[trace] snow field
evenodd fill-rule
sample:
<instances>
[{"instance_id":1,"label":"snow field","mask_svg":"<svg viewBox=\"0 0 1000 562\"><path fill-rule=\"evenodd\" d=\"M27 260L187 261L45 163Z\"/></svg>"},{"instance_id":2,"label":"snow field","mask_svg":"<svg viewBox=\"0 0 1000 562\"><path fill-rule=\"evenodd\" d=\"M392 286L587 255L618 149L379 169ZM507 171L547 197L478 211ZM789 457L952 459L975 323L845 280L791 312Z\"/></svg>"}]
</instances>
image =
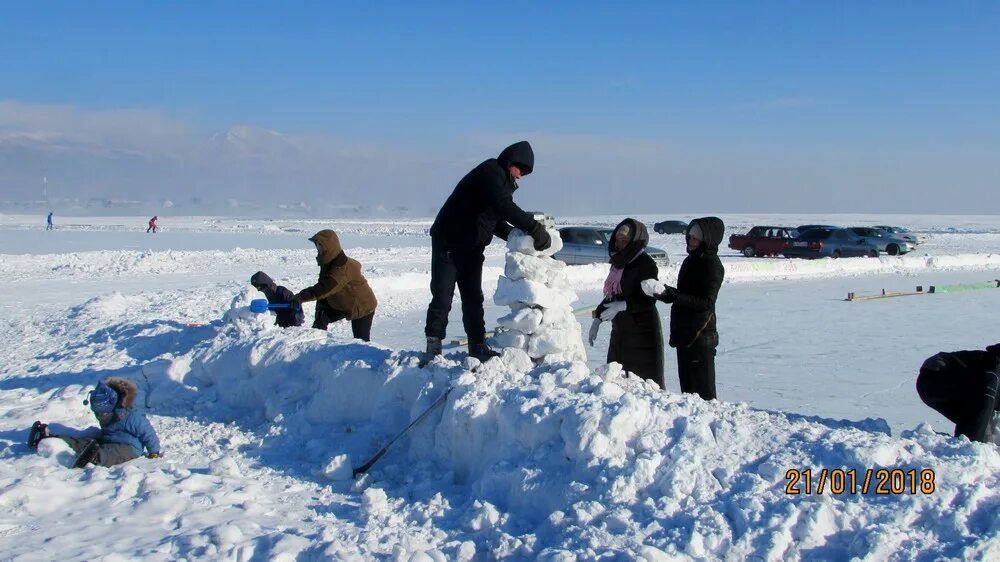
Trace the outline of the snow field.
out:
<instances>
[{"instance_id":1,"label":"snow field","mask_svg":"<svg viewBox=\"0 0 1000 562\"><path fill-rule=\"evenodd\" d=\"M143 369L139 380L168 452L169 463L143 460L116 468L73 471L24 456L13 459L15 467L66 483L71 493L97 503L105 524L119 516L137 523L115 542L143 559L243 559L257 552L275 559L302 557L432 559L506 558L560 560L596 559L612 552L645 559L800 558L830 559L916 557L988 559L998 553L997 483L1000 461L997 448L950 439L923 428L893 438L883 421L848 422L753 410L744 404L706 403L690 396L667 394L613 366L593 373L580 361L535 366L523 351L510 349L490 362L439 360L428 370L416 369L417 353L395 351L304 329L279 330L245 308L253 294L238 294L222 321L162 344L179 352ZM935 494L787 496L784 491L787 468L836 467L935 468L938 484ZM328 464L346 456L358 464L450 386L454 388L446 404L356 485L329 478ZM43 521L77 514L70 499L55 500L17 482L4 482L4 504ZM73 313L73 318L93 327L128 312L127 297L96 298ZM360 507L346 523L338 519L330 529L316 512L346 510L351 497L360 497ZM62 389L62 402L81 401L88 387L75 384ZM284 488L309 496L306 505L280 505ZM82 523L61 530L69 536L94 532ZM290 535L275 511L283 517L299 517ZM148 538L165 534L170 540L156 544ZM97 548L80 550L80 559L89 558ZM87 425L84 407L74 421ZM415 519L431 529L415 531ZM344 524L355 534L345 542Z\"/></svg>"},{"instance_id":2,"label":"snow field","mask_svg":"<svg viewBox=\"0 0 1000 562\"><path fill-rule=\"evenodd\" d=\"M900 424L894 406L913 399L911 355L928 356L927 340L944 349L975 346L991 338L989 316L975 313L996 301L991 293L922 297L918 307L897 298L869 303L840 303L848 288L871 286L875 274L903 287L949 271L977 280L993 278L998 266L989 252L810 262L728 259L720 316L720 403L664 392L593 359L604 350L590 347L591 360L534 362L526 351L509 349L483 366L455 351L423 370L416 368L418 343L429 278L427 248L353 248L380 299L375 345L349 340L349 328L277 330L266 315L250 315L245 306L258 294L245 285L250 273L260 268L295 287L314 282L317 268L306 250L182 251L149 253L114 250L79 252L72 268L67 253L37 254L18 262L1 255L0 268L12 289L0 323L0 388L0 549L11 560L599 560L791 560L1000 559L1000 460L996 447L952 439L924 425ZM124 375L140 384L142 401L165 446L163 460L140 459L116 468L65 469L56 450L48 458L30 453L22 443L32 420L43 419L62 431L94 424L82 400L97 379ZM935 470L937 488L933 494L785 494L788 469L879 468ZM568 288L592 300L607 273L606 266L542 267L491 247L484 278L568 280ZM801 337L822 320L846 342L859 343L847 355L872 357L861 336L889 321L898 323L889 348L865 371L835 349L801 349L767 339L774 323ZM426 409L448 387L449 398L356 483L343 477ZM536 329L548 320L517 299L487 311L515 328ZM814 413L838 411L835 397L847 380L862 387L869 409L843 404L845 420ZM912 322L941 332L907 344ZM787 392L787 408L763 410L737 400L781 402ZM501 285L486 281L483 292L505 303ZM525 283L519 294L534 302L545 291ZM903 381L897 389L886 377L898 362ZM809 373L775 378L785 367ZM675 279L677 264L660 278Z\"/></svg>"}]
</instances>

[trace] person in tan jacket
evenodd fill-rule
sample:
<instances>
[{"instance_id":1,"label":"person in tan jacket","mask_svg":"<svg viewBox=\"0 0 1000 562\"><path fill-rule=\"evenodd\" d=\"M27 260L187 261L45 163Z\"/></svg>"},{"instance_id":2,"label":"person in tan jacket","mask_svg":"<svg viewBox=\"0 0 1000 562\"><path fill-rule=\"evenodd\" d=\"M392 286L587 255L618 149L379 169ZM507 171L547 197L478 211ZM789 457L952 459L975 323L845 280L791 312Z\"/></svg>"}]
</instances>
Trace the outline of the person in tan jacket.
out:
<instances>
[{"instance_id":1,"label":"person in tan jacket","mask_svg":"<svg viewBox=\"0 0 1000 562\"><path fill-rule=\"evenodd\" d=\"M316 284L299 292L293 299L294 303L316 301L315 319L312 328L325 330L332 321L351 320L353 336L364 341L370 341L370 333L375 310L378 304L375 296L361 270L361 266L359 262L346 256L342 250L338 236L333 230L323 229L310 238L317 250L317 262L320 266L319 280Z\"/></svg>"}]
</instances>

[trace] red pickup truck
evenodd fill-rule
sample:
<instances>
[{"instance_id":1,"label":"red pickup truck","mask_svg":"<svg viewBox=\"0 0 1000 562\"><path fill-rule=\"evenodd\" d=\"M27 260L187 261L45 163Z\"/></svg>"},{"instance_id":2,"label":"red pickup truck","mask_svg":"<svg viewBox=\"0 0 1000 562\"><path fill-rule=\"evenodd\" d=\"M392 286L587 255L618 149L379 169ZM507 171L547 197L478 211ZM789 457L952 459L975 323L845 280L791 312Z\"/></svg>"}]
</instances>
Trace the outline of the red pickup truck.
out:
<instances>
[{"instance_id":1,"label":"red pickup truck","mask_svg":"<svg viewBox=\"0 0 1000 562\"><path fill-rule=\"evenodd\" d=\"M780 255L783 248L787 246L795 236L796 232L793 228L776 226L754 226L745 235L732 235L729 239L729 248L739 251L746 257L773 255Z\"/></svg>"}]
</instances>

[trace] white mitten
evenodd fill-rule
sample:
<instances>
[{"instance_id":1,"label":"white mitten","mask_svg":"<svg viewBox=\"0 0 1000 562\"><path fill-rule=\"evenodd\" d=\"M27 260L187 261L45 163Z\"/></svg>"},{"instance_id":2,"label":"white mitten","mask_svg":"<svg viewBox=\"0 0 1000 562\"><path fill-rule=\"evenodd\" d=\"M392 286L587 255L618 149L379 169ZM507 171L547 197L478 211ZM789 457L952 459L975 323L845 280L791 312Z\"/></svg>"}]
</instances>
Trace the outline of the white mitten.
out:
<instances>
[{"instance_id":1,"label":"white mitten","mask_svg":"<svg viewBox=\"0 0 1000 562\"><path fill-rule=\"evenodd\" d=\"M614 301L607 305L606 309L601 313L600 318L603 321L612 321L615 316L620 312L626 310L627 305L625 301Z\"/></svg>"},{"instance_id":2,"label":"white mitten","mask_svg":"<svg viewBox=\"0 0 1000 562\"><path fill-rule=\"evenodd\" d=\"M641 287L644 293L649 296L654 298L666 291L666 283L662 282L654 278L641 281Z\"/></svg>"},{"instance_id":3,"label":"white mitten","mask_svg":"<svg viewBox=\"0 0 1000 562\"><path fill-rule=\"evenodd\" d=\"M589 332L588 339L590 346L593 347L596 340L601 322L602 322L600 318L594 318L591 325Z\"/></svg>"}]
</instances>

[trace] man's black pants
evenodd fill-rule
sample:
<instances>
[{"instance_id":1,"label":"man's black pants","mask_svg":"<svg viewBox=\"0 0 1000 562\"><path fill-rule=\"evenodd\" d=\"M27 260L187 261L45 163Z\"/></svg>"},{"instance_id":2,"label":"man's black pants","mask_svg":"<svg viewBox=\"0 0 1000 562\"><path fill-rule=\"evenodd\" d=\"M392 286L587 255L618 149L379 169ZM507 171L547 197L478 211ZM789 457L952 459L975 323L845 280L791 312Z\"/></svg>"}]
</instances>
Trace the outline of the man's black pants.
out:
<instances>
[{"instance_id":1,"label":"man's black pants","mask_svg":"<svg viewBox=\"0 0 1000 562\"><path fill-rule=\"evenodd\" d=\"M484 256L482 250L458 251L448 251L436 241L432 241L431 279L430 286L432 297L427 313L425 328L425 336L430 337L444 338L454 295L454 291L457 283L462 303L463 321L466 334L471 342L483 342L485 338L485 331L482 284L482 271Z\"/></svg>"},{"instance_id":2,"label":"man's black pants","mask_svg":"<svg viewBox=\"0 0 1000 562\"><path fill-rule=\"evenodd\" d=\"M683 348L677 347L677 361L681 392L698 394L703 400L712 400L717 398L716 389L715 357L716 353L716 348L697 344Z\"/></svg>"},{"instance_id":3,"label":"man's black pants","mask_svg":"<svg viewBox=\"0 0 1000 562\"><path fill-rule=\"evenodd\" d=\"M916 387L921 400L926 404L956 424L954 436L964 435L972 441L984 442L988 440L994 412L1000 409L998 394L1000 390L1000 378L995 368L991 370L971 366L967 369L934 370L925 363L918 375Z\"/></svg>"}]
</instances>

